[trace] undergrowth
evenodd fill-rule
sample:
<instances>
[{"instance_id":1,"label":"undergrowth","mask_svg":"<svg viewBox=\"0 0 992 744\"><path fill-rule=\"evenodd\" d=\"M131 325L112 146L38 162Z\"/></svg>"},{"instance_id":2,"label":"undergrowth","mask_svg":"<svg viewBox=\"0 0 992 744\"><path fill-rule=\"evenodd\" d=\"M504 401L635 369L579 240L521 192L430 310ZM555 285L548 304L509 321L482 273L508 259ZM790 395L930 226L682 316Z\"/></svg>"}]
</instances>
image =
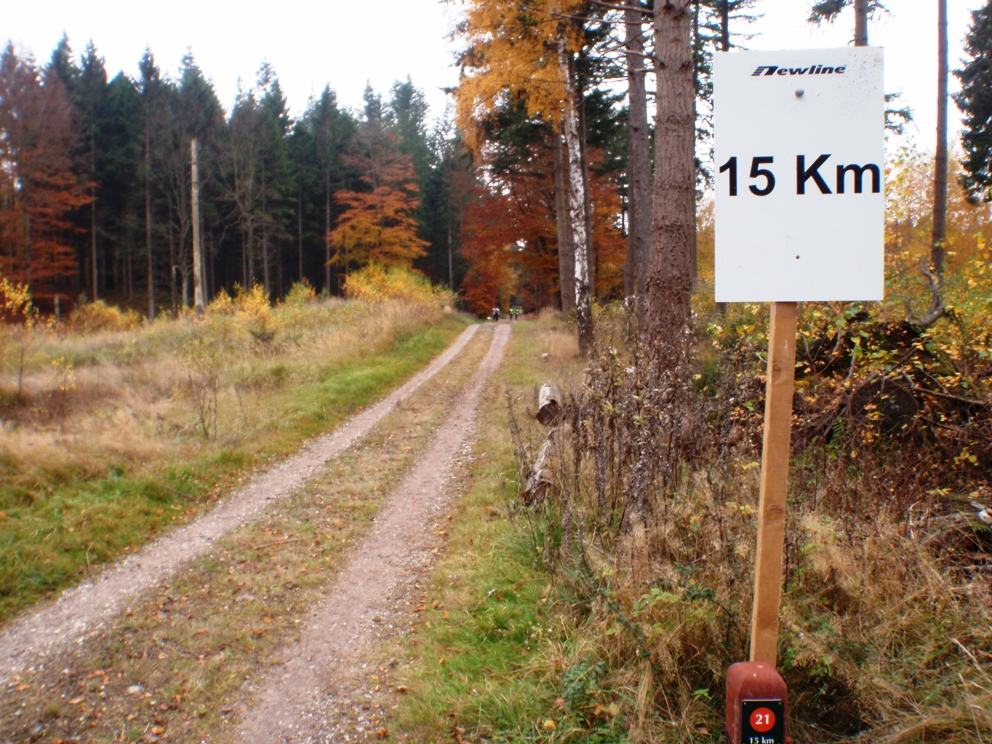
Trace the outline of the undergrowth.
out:
<instances>
[{"instance_id":1,"label":"undergrowth","mask_svg":"<svg viewBox=\"0 0 992 744\"><path fill-rule=\"evenodd\" d=\"M469 558L449 559L441 566L435 593L445 610L431 615L410 673L417 681L398 729L414 741L505 742L718 742L723 732L725 667L748 657L764 386L765 318L760 308L743 306L722 313L704 308L681 372L693 380L689 396L664 388L623 307L602 310L597 349L581 375L575 367L543 368L537 345L555 322L519 323L512 351L507 424L516 458L487 434L481 446L499 464L475 468L463 504L461 544ZM979 515L991 496L989 365L985 284L976 289L954 274L945 285L948 316L927 328L903 322L890 306L806 305L802 310L778 665L790 688L790 729L798 742L992 741L992 533ZM538 384L555 379L564 390L562 414L552 435L533 420ZM541 449L547 452L548 479L533 478ZM493 614L517 623L500 627ZM491 399L490 423L500 418Z\"/></svg>"}]
</instances>

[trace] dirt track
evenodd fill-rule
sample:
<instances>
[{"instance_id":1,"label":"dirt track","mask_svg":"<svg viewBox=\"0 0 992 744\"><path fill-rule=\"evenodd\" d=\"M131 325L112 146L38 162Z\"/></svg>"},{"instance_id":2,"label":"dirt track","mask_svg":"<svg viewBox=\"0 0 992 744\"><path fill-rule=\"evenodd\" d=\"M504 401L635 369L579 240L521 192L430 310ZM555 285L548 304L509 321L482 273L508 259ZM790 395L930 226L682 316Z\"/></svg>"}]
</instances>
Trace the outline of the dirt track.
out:
<instances>
[{"instance_id":1,"label":"dirt track","mask_svg":"<svg viewBox=\"0 0 992 744\"><path fill-rule=\"evenodd\" d=\"M339 742L354 740L346 729L348 721L338 720L338 711L351 707L347 698L362 661L370 657L383 616L390 612L390 599L430 558L428 544L430 522L450 496L442 489L456 456L466 443L474 422L477 404L485 384L501 360L510 332L510 324L498 326L488 353L471 378L462 395L421 460L391 497L388 506L378 515L374 529L309 620L300 642L286 649L282 663L272 668L235 740L263 744L278 742Z\"/></svg>"}]
</instances>

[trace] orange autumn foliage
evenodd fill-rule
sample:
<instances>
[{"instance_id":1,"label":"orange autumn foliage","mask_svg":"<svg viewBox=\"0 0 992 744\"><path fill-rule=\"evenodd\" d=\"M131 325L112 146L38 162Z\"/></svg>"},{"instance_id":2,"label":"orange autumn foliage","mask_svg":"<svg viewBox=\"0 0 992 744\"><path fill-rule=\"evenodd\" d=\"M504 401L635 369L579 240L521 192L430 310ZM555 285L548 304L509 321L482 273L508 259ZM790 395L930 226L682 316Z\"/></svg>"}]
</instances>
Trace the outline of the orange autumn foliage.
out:
<instances>
[{"instance_id":1,"label":"orange autumn foliage","mask_svg":"<svg viewBox=\"0 0 992 744\"><path fill-rule=\"evenodd\" d=\"M413 165L409 156L400 152L390 133L380 130L369 137L365 152L353 160L362 170L361 181L368 187L368 191L341 190L334 193L335 200L347 208L328 237L336 252L331 262L340 265L366 265L373 262L381 265L411 268L414 260L424 255L428 244L418 236L419 224L413 215L419 206L419 189L415 181Z\"/></svg>"},{"instance_id":2,"label":"orange autumn foliage","mask_svg":"<svg viewBox=\"0 0 992 744\"><path fill-rule=\"evenodd\" d=\"M623 273L627 252L626 239L619 224L622 207L618 185L613 174L603 174L592 171L590 175L590 194L592 205L592 228L595 274L595 296L598 301L603 302L616 299L622 295ZM590 153L591 167L595 168L601 160L597 153Z\"/></svg>"},{"instance_id":3,"label":"orange autumn foliage","mask_svg":"<svg viewBox=\"0 0 992 744\"><path fill-rule=\"evenodd\" d=\"M466 301L478 314L487 314L495 304L505 305L511 295L528 310L559 304L558 251L551 155L545 148L533 147L525 160L510 171L477 183L463 219L462 232L462 253L469 266L460 292ZM618 225L621 208L618 187L613 177L592 171L590 175L590 193L593 205L592 226L597 299L612 299L621 285L626 253L626 241ZM593 152L593 164L600 162Z\"/></svg>"},{"instance_id":4,"label":"orange autumn foliage","mask_svg":"<svg viewBox=\"0 0 992 744\"><path fill-rule=\"evenodd\" d=\"M60 81L53 75L43 76L31 59L19 59L9 44L0 58L0 271L12 281L26 284L35 294L77 274L76 254L66 238L71 227L68 212L90 202L85 183L80 183L72 171L71 151L77 137L72 120L72 103Z\"/></svg>"}]
</instances>

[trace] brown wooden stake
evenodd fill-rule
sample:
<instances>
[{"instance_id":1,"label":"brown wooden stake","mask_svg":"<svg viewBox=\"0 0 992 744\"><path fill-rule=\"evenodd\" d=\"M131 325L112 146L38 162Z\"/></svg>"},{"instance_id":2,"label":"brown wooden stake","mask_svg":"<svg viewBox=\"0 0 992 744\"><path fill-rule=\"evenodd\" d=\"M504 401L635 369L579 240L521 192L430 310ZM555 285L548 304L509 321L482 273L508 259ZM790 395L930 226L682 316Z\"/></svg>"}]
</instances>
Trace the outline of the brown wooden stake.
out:
<instances>
[{"instance_id":1,"label":"brown wooden stake","mask_svg":"<svg viewBox=\"0 0 992 744\"><path fill-rule=\"evenodd\" d=\"M797 302L778 302L771 304L771 313L760 487L759 517L754 601L752 618L750 660L775 664L776 658L783 557L787 487L791 447L791 429L796 346Z\"/></svg>"}]
</instances>

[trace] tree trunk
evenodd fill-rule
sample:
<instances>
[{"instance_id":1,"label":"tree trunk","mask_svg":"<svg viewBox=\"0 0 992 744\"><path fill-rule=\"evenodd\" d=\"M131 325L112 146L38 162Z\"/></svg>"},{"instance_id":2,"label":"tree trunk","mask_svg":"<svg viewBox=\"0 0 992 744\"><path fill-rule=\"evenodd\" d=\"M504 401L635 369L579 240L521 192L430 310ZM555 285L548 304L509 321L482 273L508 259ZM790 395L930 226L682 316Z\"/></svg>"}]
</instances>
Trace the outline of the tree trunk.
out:
<instances>
[{"instance_id":1,"label":"tree trunk","mask_svg":"<svg viewBox=\"0 0 992 744\"><path fill-rule=\"evenodd\" d=\"M261 226L262 232L262 238L261 245L262 249L263 277L264 286L266 293L270 298L273 295L271 282L268 239L268 226L267 199L263 190L262 203L262 211L263 221Z\"/></svg>"},{"instance_id":2,"label":"tree trunk","mask_svg":"<svg viewBox=\"0 0 992 744\"><path fill-rule=\"evenodd\" d=\"M722 51L729 51L731 46L730 40L729 17L729 6L730 0L721 0L720 5L720 19L721 41L721 47Z\"/></svg>"},{"instance_id":3,"label":"tree trunk","mask_svg":"<svg viewBox=\"0 0 992 744\"><path fill-rule=\"evenodd\" d=\"M591 301L595 301L598 297L596 290L596 282L598 274L597 256L593 239L592 224L592 210L589 173L589 162L587 148L587 135L585 111L585 99L576 77L573 63L572 79L576 81L577 91L577 107L579 114L580 154L582 169L584 201L583 199L583 209L587 240L587 272Z\"/></svg>"},{"instance_id":4,"label":"tree trunk","mask_svg":"<svg viewBox=\"0 0 992 744\"><path fill-rule=\"evenodd\" d=\"M193 264L194 300L195 312L198 317L202 317L205 310L204 294L203 257L200 222L199 196L200 192L198 166L198 152L197 139L193 137L190 144L191 152L191 184L192 218Z\"/></svg>"},{"instance_id":5,"label":"tree trunk","mask_svg":"<svg viewBox=\"0 0 992 744\"><path fill-rule=\"evenodd\" d=\"M91 201L90 205L91 209L91 251L92 273L92 289L93 295L91 300L96 301L98 298L98 268L97 245L96 222L96 198L95 183L91 185Z\"/></svg>"},{"instance_id":6,"label":"tree trunk","mask_svg":"<svg viewBox=\"0 0 992 744\"><path fill-rule=\"evenodd\" d=\"M556 128L552 133L553 150L555 201L561 305L563 315L567 318L575 307L575 259L567 204L568 200L564 171L563 145L561 132Z\"/></svg>"},{"instance_id":7,"label":"tree trunk","mask_svg":"<svg viewBox=\"0 0 992 744\"><path fill-rule=\"evenodd\" d=\"M630 114L628 180L628 234L627 245L628 253L624 273L624 290L627 297L635 295L639 296L639 305L643 310L644 286L649 256L651 210L652 199L651 188L650 134L647 117L643 34L643 13L629 6L625 11L625 20L627 55L628 96Z\"/></svg>"},{"instance_id":8,"label":"tree trunk","mask_svg":"<svg viewBox=\"0 0 992 744\"><path fill-rule=\"evenodd\" d=\"M942 283L945 259L946 221L948 181L947 117L948 55L947 8L946 0L938 0L938 54L937 137L935 157L934 193L930 262L938 283Z\"/></svg>"},{"instance_id":9,"label":"tree trunk","mask_svg":"<svg viewBox=\"0 0 992 744\"><path fill-rule=\"evenodd\" d=\"M855 46L868 46L868 30L867 25L868 13L867 4L868 0L855 0Z\"/></svg>"},{"instance_id":10,"label":"tree trunk","mask_svg":"<svg viewBox=\"0 0 992 744\"><path fill-rule=\"evenodd\" d=\"M148 304L148 316L150 320L154 320L155 316L154 276L154 267L152 247L152 222L150 176L150 138L146 123L145 154L145 229L147 270Z\"/></svg>"},{"instance_id":11,"label":"tree trunk","mask_svg":"<svg viewBox=\"0 0 992 744\"><path fill-rule=\"evenodd\" d=\"M32 282L32 243L31 228L30 199L30 192L26 187L23 192L24 208L24 225L25 247L25 285L29 291L33 291Z\"/></svg>"},{"instance_id":12,"label":"tree trunk","mask_svg":"<svg viewBox=\"0 0 992 744\"><path fill-rule=\"evenodd\" d=\"M176 260L176 256L171 208L170 209L170 218L168 231L169 249L169 265L170 283L172 310L174 314L177 307L177 295L176 272L177 268Z\"/></svg>"},{"instance_id":13,"label":"tree trunk","mask_svg":"<svg viewBox=\"0 0 992 744\"><path fill-rule=\"evenodd\" d=\"M330 184L330 171L325 171L325 230L324 234L325 252L325 276L324 291L329 295L331 291L331 269L330 265L331 257L331 249L329 236L331 231L330 226L331 197Z\"/></svg>"},{"instance_id":14,"label":"tree trunk","mask_svg":"<svg viewBox=\"0 0 992 744\"><path fill-rule=\"evenodd\" d=\"M255 276L256 272L255 265L254 238L254 231L252 226L249 226L247 233L247 246L248 268L248 274L247 281L245 288L249 290L252 289L255 283Z\"/></svg>"},{"instance_id":15,"label":"tree trunk","mask_svg":"<svg viewBox=\"0 0 992 744\"><path fill-rule=\"evenodd\" d=\"M693 285L692 259L695 240L695 162L694 158L695 108L694 70L691 32L692 28L690 0L669 0L655 5L655 41L657 96L654 196L651 235L651 257L646 283L645 340L664 365L666 355L674 361L691 318L691 296Z\"/></svg>"},{"instance_id":16,"label":"tree trunk","mask_svg":"<svg viewBox=\"0 0 992 744\"><path fill-rule=\"evenodd\" d=\"M450 291L454 292L453 273L453 255L452 232L451 201L451 193L449 185L447 196L447 253L448 263L449 285Z\"/></svg>"},{"instance_id":17,"label":"tree trunk","mask_svg":"<svg viewBox=\"0 0 992 744\"><path fill-rule=\"evenodd\" d=\"M580 127L579 97L574 78L564 29L562 25L558 32L557 46L559 71L565 84L566 94L563 127L568 153L566 176L568 199L568 208L575 259L575 305L579 347L580 354L586 355L591 351L593 342L593 328L589 268L590 262L589 237L587 229L586 196Z\"/></svg>"},{"instance_id":18,"label":"tree trunk","mask_svg":"<svg viewBox=\"0 0 992 744\"><path fill-rule=\"evenodd\" d=\"M298 258L299 282L302 284L304 280L303 261L302 227L302 190L298 188Z\"/></svg>"}]
</instances>

